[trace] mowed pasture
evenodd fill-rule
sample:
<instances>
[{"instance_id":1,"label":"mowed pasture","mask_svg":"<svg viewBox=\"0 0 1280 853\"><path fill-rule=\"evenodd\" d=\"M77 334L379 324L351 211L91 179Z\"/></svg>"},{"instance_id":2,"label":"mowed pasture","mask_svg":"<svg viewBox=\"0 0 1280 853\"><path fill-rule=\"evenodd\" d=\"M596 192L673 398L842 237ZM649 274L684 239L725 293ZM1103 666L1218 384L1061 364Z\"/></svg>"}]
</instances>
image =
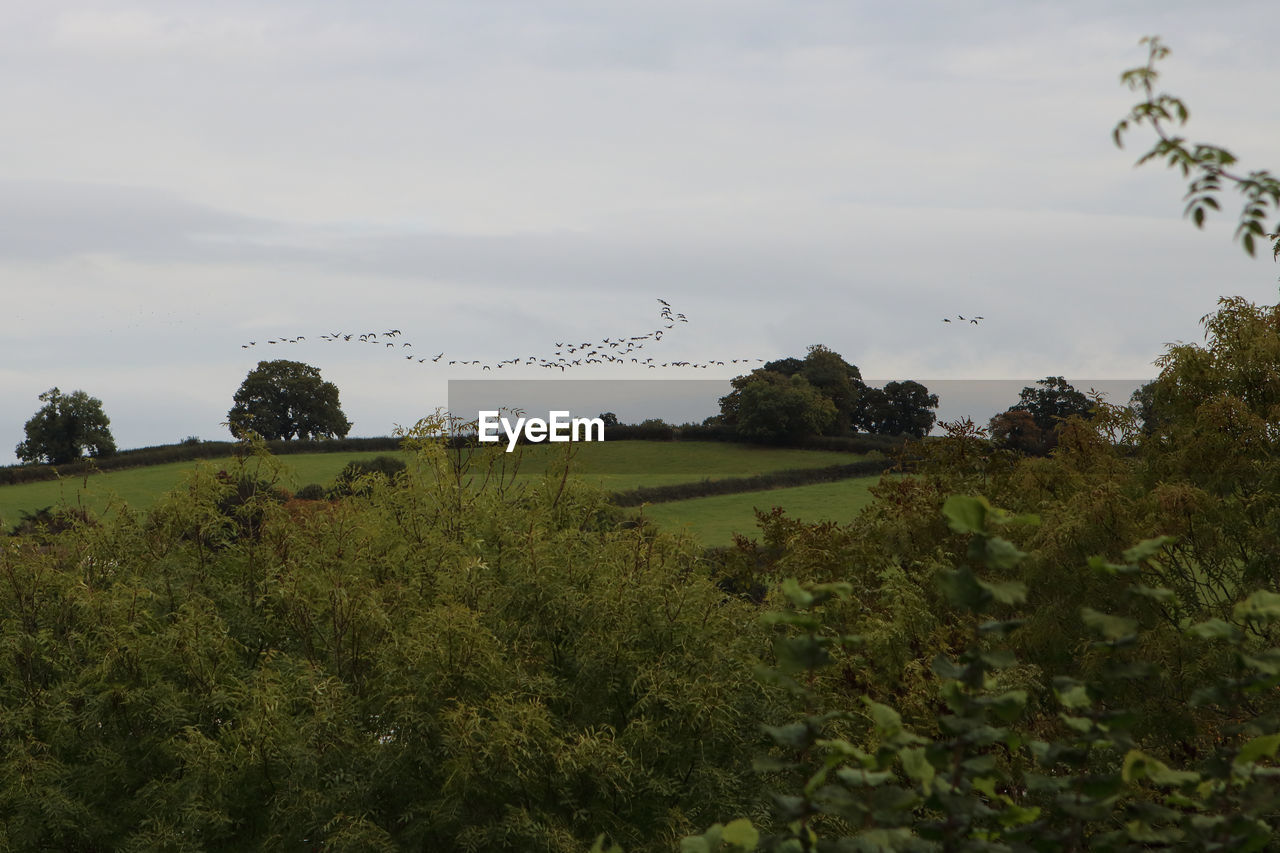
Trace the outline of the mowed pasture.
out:
<instances>
[{"instance_id":1,"label":"mowed pasture","mask_svg":"<svg viewBox=\"0 0 1280 853\"><path fill-rule=\"evenodd\" d=\"M850 453L762 447L716 442L666 442L622 441L589 444L526 446L509 455L489 449L519 479L533 479L558 468L567 452L572 454L570 469L572 475L610 491L768 473L782 470L845 464L863 457ZM0 486L0 523L8 530L24 515L48 506L82 506L98 514L120 501L136 509L145 508L179 484L184 476L200 464L215 470L234 470L235 459L227 458L173 463L42 482ZM397 452L373 451L365 452L297 454L275 457L283 470L280 486L292 491L310 483L329 485L348 462L386 455L397 456Z\"/></svg>"},{"instance_id":2,"label":"mowed pasture","mask_svg":"<svg viewBox=\"0 0 1280 853\"><path fill-rule=\"evenodd\" d=\"M699 543L708 546L730 545L736 532L752 537L758 535L755 516L756 509L767 512L774 507L782 507L789 516L808 522L833 521L847 524L872 500L869 488L881 480L879 475L802 486L691 499L654 504L644 507L642 515L669 531L687 530Z\"/></svg>"}]
</instances>

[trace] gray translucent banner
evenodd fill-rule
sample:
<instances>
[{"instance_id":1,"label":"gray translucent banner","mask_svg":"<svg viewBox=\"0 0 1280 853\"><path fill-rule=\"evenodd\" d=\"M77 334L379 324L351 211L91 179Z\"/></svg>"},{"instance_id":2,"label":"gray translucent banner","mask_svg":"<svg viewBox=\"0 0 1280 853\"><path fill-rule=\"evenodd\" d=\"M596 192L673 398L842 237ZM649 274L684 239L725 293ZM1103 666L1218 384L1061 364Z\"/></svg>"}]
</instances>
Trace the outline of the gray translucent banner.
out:
<instances>
[{"instance_id":1,"label":"gray translucent banner","mask_svg":"<svg viewBox=\"0 0 1280 853\"><path fill-rule=\"evenodd\" d=\"M522 429L517 417L552 423L542 430L539 453L550 453L554 445L546 439L558 420L560 436L575 435L570 420L582 419L575 438L594 440L600 431L586 421L611 412L622 425L633 425L656 419L675 426L700 423L720 412L719 400L733 390L729 380L615 379L583 380L485 380L449 380L447 409L452 417L469 424L485 416L486 434L500 448L511 446L510 437ZM938 422L968 418L984 428L994 415L1018 403L1020 390L1036 385L1034 379L948 379L919 381L939 397ZM607 481L609 475L644 474L651 463L636 461L638 455L618 446L593 453L591 467ZM1100 391L1108 402L1123 405L1146 379L1067 379L1080 392ZM759 474L755 470L732 471L719 461L709 459L702 470L670 470L672 482ZM789 460L781 467L840 464L838 459ZM635 437L632 430L616 429L613 438ZM867 379L866 385L882 388L887 380ZM605 439L608 443L610 430L606 426Z\"/></svg>"},{"instance_id":2,"label":"gray translucent banner","mask_svg":"<svg viewBox=\"0 0 1280 853\"><path fill-rule=\"evenodd\" d=\"M728 380L625 380L496 380L448 380L448 410L452 416L468 421L476 419L479 411L503 409L524 411L528 416L546 417L550 411L568 411L575 417L591 417L612 411L622 423L638 423L650 419L660 419L670 424L700 423L706 418L719 413L719 399L733 390Z\"/></svg>"}]
</instances>

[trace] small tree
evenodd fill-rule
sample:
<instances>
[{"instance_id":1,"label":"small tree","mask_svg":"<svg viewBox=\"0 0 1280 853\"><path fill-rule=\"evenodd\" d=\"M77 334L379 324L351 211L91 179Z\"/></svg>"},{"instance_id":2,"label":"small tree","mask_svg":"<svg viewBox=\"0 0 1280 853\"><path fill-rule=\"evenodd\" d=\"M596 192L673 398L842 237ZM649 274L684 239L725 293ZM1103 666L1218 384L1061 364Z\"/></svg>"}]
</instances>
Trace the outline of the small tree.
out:
<instances>
[{"instance_id":1,"label":"small tree","mask_svg":"<svg viewBox=\"0 0 1280 853\"><path fill-rule=\"evenodd\" d=\"M25 425L26 440L18 444L15 450L17 457L24 462L35 463L46 461L52 464L64 464L81 458L85 452L94 457L111 455L117 450L109 428L110 421L103 410L101 401L80 390L64 395L55 387L38 396L45 404Z\"/></svg>"},{"instance_id":2,"label":"small tree","mask_svg":"<svg viewBox=\"0 0 1280 853\"><path fill-rule=\"evenodd\" d=\"M1026 386L1021 390L1019 402L1010 408L1015 411L1025 411L1030 413L1039 428L1046 433L1056 430L1070 416L1090 417L1094 406L1090 399L1060 376L1052 376L1036 382L1037 387Z\"/></svg>"},{"instance_id":3,"label":"small tree","mask_svg":"<svg viewBox=\"0 0 1280 853\"><path fill-rule=\"evenodd\" d=\"M872 433L891 435L909 435L919 438L925 436L933 427L937 417L934 411L939 404L938 395L930 393L923 384L911 380L888 382L883 389L865 388L855 424Z\"/></svg>"},{"instance_id":4,"label":"small tree","mask_svg":"<svg viewBox=\"0 0 1280 853\"><path fill-rule=\"evenodd\" d=\"M1030 454L1040 455L1045 452L1044 433L1036 423L1031 414L1025 411L1011 409L996 415L990 420L989 429L992 441L996 446Z\"/></svg>"},{"instance_id":5,"label":"small tree","mask_svg":"<svg viewBox=\"0 0 1280 853\"><path fill-rule=\"evenodd\" d=\"M345 437L352 426L340 408L338 386L322 379L319 369L300 362L286 360L260 361L247 376L234 397L234 405L228 414L228 425L233 436L240 438L253 431L265 438L288 440L294 438Z\"/></svg>"}]
</instances>

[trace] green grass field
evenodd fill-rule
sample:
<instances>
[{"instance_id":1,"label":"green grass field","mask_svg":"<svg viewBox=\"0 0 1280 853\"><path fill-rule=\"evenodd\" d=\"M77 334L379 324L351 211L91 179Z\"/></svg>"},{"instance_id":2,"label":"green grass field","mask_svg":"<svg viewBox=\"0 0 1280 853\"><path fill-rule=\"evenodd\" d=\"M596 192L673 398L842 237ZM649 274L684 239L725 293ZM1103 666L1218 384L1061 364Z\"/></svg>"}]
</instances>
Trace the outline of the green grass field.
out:
<instances>
[{"instance_id":1,"label":"green grass field","mask_svg":"<svg viewBox=\"0 0 1280 853\"><path fill-rule=\"evenodd\" d=\"M797 487L691 499L650 505L644 508L643 515L668 530L688 530L703 546L731 545L733 533L757 535L754 512L757 508L766 511L777 505L783 507L790 516L809 522L825 521L850 522L872 499L868 489L880 480L879 475Z\"/></svg>"},{"instance_id":2,"label":"green grass field","mask_svg":"<svg viewBox=\"0 0 1280 853\"><path fill-rule=\"evenodd\" d=\"M189 471L202 464L210 466L213 470L230 469L235 463L231 457L172 463L96 474L86 477L70 477L59 480L0 486L0 523L7 529L19 521L23 512L33 512L43 506L82 505L96 513L102 513L113 501L122 501L135 508L144 508L175 487ZM349 461L387 455L384 451L328 454L301 454L277 457L288 474L283 485L287 488L296 488L311 482L330 483Z\"/></svg>"},{"instance_id":3,"label":"green grass field","mask_svg":"<svg viewBox=\"0 0 1280 853\"><path fill-rule=\"evenodd\" d=\"M652 442L630 441L576 445L571 469L574 475L611 491L727 477L747 476L780 470L850 463L862 457L845 453L777 448L761 448L717 442ZM144 508L178 484L184 475L198 464L208 464L215 470L232 467L232 458L183 462L42 482L0 486L0 523L7 529L19 521L23 512L33 512L44 506L81 505L101 514L113 500L120 500L135 508ZM385 451L347 453L283 455L276 458L287 472L283 485L291 490L313 482L328 485L349 461L390 454ZM519 462L520 477L539 477L564 454L566 445L526 447Z\"/></svg>"}]
</instances>

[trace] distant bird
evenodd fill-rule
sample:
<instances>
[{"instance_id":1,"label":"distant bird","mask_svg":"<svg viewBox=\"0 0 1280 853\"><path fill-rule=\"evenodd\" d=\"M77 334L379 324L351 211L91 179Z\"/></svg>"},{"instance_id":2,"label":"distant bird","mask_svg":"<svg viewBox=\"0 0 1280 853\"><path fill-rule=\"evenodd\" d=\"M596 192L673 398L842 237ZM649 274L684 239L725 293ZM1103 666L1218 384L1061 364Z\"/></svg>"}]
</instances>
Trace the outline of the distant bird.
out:
<instances>
[{"instance_id":1,"label":"distant bird","mask_svg":"<svg viewBox=\"0 0 1280 853\"><path fill-rule=\"evenodd\" d=\"M951 323L951 320L948 318L943 318L942 322L947 323Z\"/></svg>"}]
</instances>

